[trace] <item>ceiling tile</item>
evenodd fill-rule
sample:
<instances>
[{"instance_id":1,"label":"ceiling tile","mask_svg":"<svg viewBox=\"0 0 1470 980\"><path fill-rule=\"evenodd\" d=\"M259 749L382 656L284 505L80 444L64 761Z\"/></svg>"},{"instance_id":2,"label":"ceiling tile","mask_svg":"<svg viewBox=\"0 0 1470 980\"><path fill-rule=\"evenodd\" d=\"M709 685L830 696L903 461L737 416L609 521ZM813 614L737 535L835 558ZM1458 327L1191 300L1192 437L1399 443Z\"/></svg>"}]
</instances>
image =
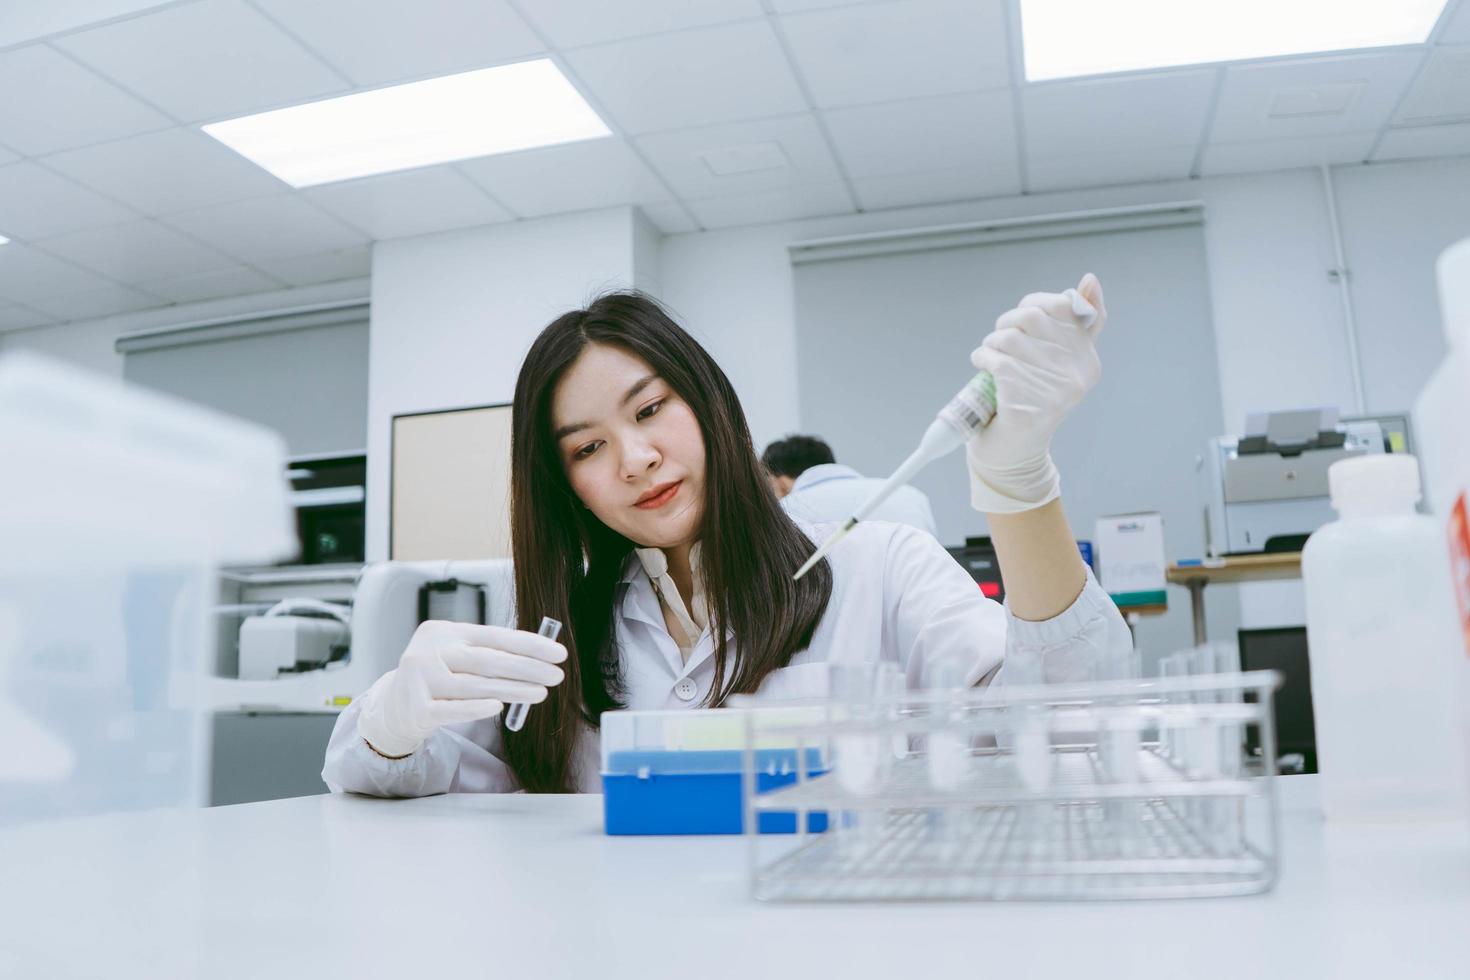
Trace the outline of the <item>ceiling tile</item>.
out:
<instances>
[{"instance_id":1,"label":"ceiling tile","mask_svg":"<svg viewBox=\"0 0 1470 980\"><path fill-rule=\"evenodd\" d=\"M1225 79L1209 139L1216 144L1328 134L1357 133L1379 129L1387 120L1423 57L1421 52L1396 52L1231 66L1225 70ZM1292 115L1271 119L1273 101L1279 96L1300 96L1315 88L1331 94L1341 86L1358 86L1344 112Z\"/></svg>"},{"instance_id":2,"label":"ceiling tile","mask_svg":"<svg viewBox=\"0 0 1470 980\"><path fill-rule=\"evenodd\" d=\"M722 125L642 137L636 141L652 164L669 182L677 195L687 198L750 193L802 184L840 180L840 173L814 118L808 114L794 116ZM786 163L785 167L716 176L701 154L708 151L776 143Z\"/></svg>"},{"instance_id":3,"label":"ceiling tile","mask_svg":"<svg viewBox=\"0 0 1470 980\"><path fill-rule=\"evenodd\" d=\"M491 200L471 181L446 165L314 187L302 192L310 201L375 239L403 237L451 229L513 220L514 216Z\"/></svg>"},{"instance_id":4,"label":"ceiling tile","mask_svg":"<svg viewBox=\"0 0 1470 980\"><path fill-rule=\"evenodd\" d=\"M3 147L0 147L0 165L7 164L21 159L18 155L10 152Z\"/></svg>"},{"instance_id":5,"label":"ceiling tile","mask_svg":"<svg viewBox=\"0 0 1470 980\"><path fill-rule=\"evenodd\" d=\"M670 192L622 140L604 138L466 161L458 168L516 214L526 217L631 204L649 204L671 200Z\"/></svg>"},{"instance_id":6,"label":"ceiling tile","mask_svg":"<svg viewBox=\"0 0 1470 980\"><path fill-rule=\"evenodd\" d=\"M789 13L851 5L862 0L771 0L771 8L778 13Z\"/></svg>"},{"instance_id":7,"label":"ceiling tile","mask_svg":"<svg viewBox=\"0 0 1470 980\"><path fill-rule=\"evenodd\" d=\"M1029 189L1033 192L1188 178L1196 151L1196 144L1131 146L1121 143L1116 145L1104 144L1094 149L1084 149L1079 152L1033 156L1028 159Z\"/></svg>"},{"instance_id":8,"label":"ceiling tile","mask_svg":"<svg viewBox=\"0 0 1470 980\"><path fill-rule=\"evenodd\" d=\"M710 229L792 220L804 218L851 213L855 210L850 194L840 181L796 186L750 194L743 194L687 202L690 208L703 227Z\"/></svg>"},{"instance_id":9,"label":"ceiling tile","mask_svg":"<svg viewBox=\"0 0 1470 980\"><path fill-rule=\"evenodd\" d=\"M538 0L527 7L527 16L557 47L568 48L639 36L705 26L741 19L759 18L765 15L759 0L638 0L632 3L610 3L605 0Z\"/></svg>"},{"instance_id":10,"label":"ceiling tile","mask_svg":"<svg viewBox=\"0 0 1470 980\"><path fill-rule=\"evenodd\" d=\"M1369 132L1233 143L1213 144L1206 147L1202 158L1201 171L1204 176L1310 167L1326 164L1360 163L1365 160L1377 139L1377 131Z\"/></svg>"},{"instance_id":11,"label":"ceiling tile","mask_svg":"<svg viewBox=\"0 0 1470 980\"><path fill-rule=\"evenodd\" d=\"M991 175L1000 182L1016 182L1018 167L1012 99L1009 91L946 96L870 106L830 110L823 114L837 152L848 174L854 178L964 168L974 170L978 176Z\"/></svg>"},{"instance_id":12,"label":"ceiling tile","mask_svg":"<svg viewBox=\"0 0 1470 980\"><path fill-rule=\"evenodd\" d=\"M972 168L963 168L871 177L855 177L852 182L861 206L867 211L995 197L1018 195L1021 190L1020 180L1013 164L1011 176L1003 181Z\"/></svg>"},{"instance_id":13,"label":"ceiling tile","mask_svg":"<svg viewBox=\"0 0 1470 980\"><path fill-rule=\"evenodd\" d=\"M207 247L153 221L136 221L75 232L43 240L38 245L50 253L124 283L132 283L209 270L230 265L229 260Z\"/></svg>"},{"instance_id":14,"label":"ceiling tile","mask_svg":"<svg viewBox=\"0 0 1470 980\"><path fill-rule=\"evenodd\" d=\"M96 190L152 216L241 199L278 194L287 188L280 180L197 130L175 128L46 157L45 164Z\"/></svg>"},{"instance_id":15,"label":"ceiling tile","mask_svg":"<svg viewBox=\"0 0 1470 980\"><path fill-rule=\"evenodd\" d=\"M55 318L36 310L21 306L8 306L0 305L0 331L12 331L53 324L57 322Z\"/></svg>"},{"instance_id":16,"label":"ceiling tile","mask_svg":"<svg viewBox=\"0 0 1470 980\"><path fill-rule=\"evenodd\" d=\"M125 286L111 285L101 289L83 292L69 292L49 298L31 301L33 307L66 322L91 319L168 305L166 300Z\"/></svg>"},{"instance_id":17,"label":"ceiling tile","mask_svg":"<svg viewBox=\"0 0 1470 980\"><path fill-rule=\"evenodd\" d=\"M371 270L371 249L366 246L317 254L265 260L257 264L264 271L283 280L292 286L303 286L332 281L368 277Z\"/></svg>"},{"instance_id":18,"label":"ceiling tile","mask_svg":"<svg viewBox=\"0 0 1470 980\"><path fill-rule=\"evenodd\" d=\"M1065 157L1085 153L1096 147L1101 153L1123 152L1153 145L1164 146L1196 145L1200 139L1216 78L1215 70L1172 72L1154 76L1028 85L1021 91L1027 152L1031 165L1050 157Z\"/></svg>"},{"instance_id":19,"label":"ceiling tile","mask_svg":"<svg viewBox=\"0 0 1470 980\"><path fill-rule=\"evenodd\" d=\"M1397 120L1408 123L1470 118L1470 45L1458 47L1440 47L1434 49L1425 68L1404 101Z\"/></svg>"},{"instance_id":20,"label":"ceiling tile","mask_svg":"<svg viewBox=\"0 0 1470 980\"><path fill-rule=\"evenodd\" d=\"M257 11L238 0L205 0L170 8L66 37L54 43L110 78L185 122L213 120L304 101L348 88L343 79Z\"/></svg>"},{"instance_id":21,"label":"ceiling tile","mask_svg":"<svg viewBox=\"0 0 1470 980\"><path fill-rule=\"evenodd\" d=\"M130 15L146 9L163 5L174 0L66 0L59 2L11 3L6 5L3 19L0 19L0 47L8 47L93 24L103 20Z\"/></svg>"},{"instance_id":22,"label":"ceiling tile","mask_svg":"<svg viewBox=\"0 0 1470 980\"><path fill-rule=\"evenodd\" d=\"M1470 123L1462 123L1408 128L1396 128L1388 130L1373 157L1375 161L1458 155L1470 155Z\"/></svg>"},{"instance_id":23,"label":"ceiling tile","mask_svg":"<svg viewBox=\"0 0 1470 980\"><path fill-rule=\"evenodd\" d=\"M797 112L807 107L771 26L765 22L748 22L623 41L572 51L564 57L599 103L627 132L642 133Z\"/></svg>"},{"instance_id":24,"label":"ceiling tile","mask_svg":"<svg viewBox=\"0 0 1470 980\"><path fill-rule=\"evenodd\" d=\"M237 266L190 275L140 283L140 288L176 303L196 302L211 299L243 295L282 288L282 283L244 266Z\"/></svg>"},{"instance_id":25,"label":"ceiling tile","mask_svg":"<svg viewBox=\"0 0 1470 980\"><path fill-rule=\"evenodd\" d=\"M345 225L296 195L283 195L231 203L174 214L162 220L242 261L255 264L258 260L339 250L364 243L368 236Z\"/></svg>"},{"instance_id":26,"label":"ceiling tile","mask_svg":"<svg viewBox=\"0 0 1470 980\"><path fill-rule=\"evenodd\" d=\"M10 93L0 100L0 142L23 155L33 156L171 126L174 121L58 52L41 45L0 53L0 92Z\"/></svg>"},{"instance_id":27,"label":"ceiling tile","mask_svg":"<svg viewBox=\"0 0 1470 980\"><path fill-rule=\"evenodd\" d=\"M0 247L0 302L7 301L24 304L74 291L81 292L104 288L110 284L107 279L27 245L13 242Z\"/></svg>"},{"instance_id":28,"label":"ceiling tile","mask_svg":"<svg viewBox=\"0 0 1470 980\"><path fill-rule=\"evenodd\" d=\"M1458 7L1451 15L1446 28L1437 41L1443 44L1461 44L1470 43L1470 0L1451 0L1452 3L1458 3Z\"/></svg>"},{"instance_id":29,"label":"ceiling tile","mask_svg":"<svg viewBox=\"0 0 1470 980\"><path fill-rule=\"evenodd\" d=\"M640 209L663 234L678 234L696 231L697 226L685 207L675 202L665 204L648 204L640 205Z\"/></svg>"},{"instance_id":30,"label":"ceiling tile","mask_svg":"<svg viewBox=\"0 0 1470 980\"><path fill-rule=\"evenodd\" d=\"M138 217L134 212L38 165L27 161L0 167L0 233L12 238L35 239L85 228L128 221Z\"/></svg>"},{"instance_id":31,"label":"ceiling tile","mask_svg":"<svg viewBox=\"0 0 1470 980\"><path fill-rule=\"evenodd\" d=\"M374 85L417 77L444 75L488 66L537 54L545 48L523 19L503 0L415 0L411 2L363 2L359 0L256 0L257 5L358 85Z\"/></svg>"},{"instance_id":32,"label":"ceiling tile","mask_svg":"<svg viewBox=\"0 0 1470 980\"><path fill-rule=\"evenodd\" d=\"M1009 86L1008 46L1003 0L900 0L895 2L839 8L783 17L781 23L796 62L818 106L828 107L877 102Z\"/></svg>"}]
</instances>

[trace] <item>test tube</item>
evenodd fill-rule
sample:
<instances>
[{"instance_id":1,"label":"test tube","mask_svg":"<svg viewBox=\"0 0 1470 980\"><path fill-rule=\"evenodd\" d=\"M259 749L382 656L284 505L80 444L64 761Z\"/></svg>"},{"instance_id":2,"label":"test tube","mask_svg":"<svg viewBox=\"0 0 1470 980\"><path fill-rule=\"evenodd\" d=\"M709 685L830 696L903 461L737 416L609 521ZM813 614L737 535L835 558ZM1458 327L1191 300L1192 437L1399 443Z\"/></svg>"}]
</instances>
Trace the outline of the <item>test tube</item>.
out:
<instances>
[{"instance_id":1,"label":"test tube","mask_svg":"<svg viewBox=\"0 0 1470 980\"><path fill-rule=\"evenodd\" d=\"M952 658L935 663L930 675L930 688L944 693L944 701L931 702L931 716L935 722L933 730L927 735L926 756L929 782L934 789L946 792L957 790L970 763L969 739L960 727L964 719L964 702L966 673L963 666Z\"/></svg>"},{"instance_id":2,"label":"test tube","mask_svg":"<svg viewBox=\"0 0 1470 980\"><path fill-rule=\"evenodd\" d=\"M527 703L516 702L507 705L505 717L505 725L508 731L519 732L524 724L529 707ZM561 622L551 617L543 617L537 634L546 637L552 640L556 640L562 627Z\"/></svg>"}]
</instances>

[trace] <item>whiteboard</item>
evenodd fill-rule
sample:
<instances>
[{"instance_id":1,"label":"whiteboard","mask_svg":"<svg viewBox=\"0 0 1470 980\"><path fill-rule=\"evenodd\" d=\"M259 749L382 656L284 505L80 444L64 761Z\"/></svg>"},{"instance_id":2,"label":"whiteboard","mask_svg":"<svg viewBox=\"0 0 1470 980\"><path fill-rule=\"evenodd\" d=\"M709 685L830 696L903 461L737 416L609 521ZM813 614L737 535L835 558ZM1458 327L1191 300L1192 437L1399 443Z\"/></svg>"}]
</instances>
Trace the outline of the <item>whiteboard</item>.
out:
<instances>
[{"instance_id":1,"label":"whiteboard","mask_svg":"<svg viewBox=\"0 0 1470 980\"><path fill-rule=\"evenodd\" d=\"M493 559L511 557L509 504L510 486L511 406L496 405L395 416L392 427L389 558L396 560Z\"/></svg>"}]
</instances>

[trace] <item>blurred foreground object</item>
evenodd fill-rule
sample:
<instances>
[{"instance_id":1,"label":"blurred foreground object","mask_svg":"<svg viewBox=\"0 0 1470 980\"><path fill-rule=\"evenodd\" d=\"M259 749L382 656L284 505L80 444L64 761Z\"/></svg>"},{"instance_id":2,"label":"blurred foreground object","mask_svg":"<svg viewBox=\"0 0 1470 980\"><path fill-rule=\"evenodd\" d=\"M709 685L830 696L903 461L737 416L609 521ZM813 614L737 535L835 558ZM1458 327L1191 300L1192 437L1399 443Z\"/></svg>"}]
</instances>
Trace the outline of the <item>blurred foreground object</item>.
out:
<instances>
[{"instance_id":1,"label":"blurred foreground object","mask_svg":"<svg viewBox=\"0 0 1470 980\"><path fill-rule=\"evenodd\" d=\"M208 718L199 695L211 638L207 613L216 596L218 564L280 560L294 553L295 540L283 471L287 448L277 435L265 429L27 353L0 357L0 728L0 824L115 810L202 804L207 786Z\"/></svg>"}]
</instances>

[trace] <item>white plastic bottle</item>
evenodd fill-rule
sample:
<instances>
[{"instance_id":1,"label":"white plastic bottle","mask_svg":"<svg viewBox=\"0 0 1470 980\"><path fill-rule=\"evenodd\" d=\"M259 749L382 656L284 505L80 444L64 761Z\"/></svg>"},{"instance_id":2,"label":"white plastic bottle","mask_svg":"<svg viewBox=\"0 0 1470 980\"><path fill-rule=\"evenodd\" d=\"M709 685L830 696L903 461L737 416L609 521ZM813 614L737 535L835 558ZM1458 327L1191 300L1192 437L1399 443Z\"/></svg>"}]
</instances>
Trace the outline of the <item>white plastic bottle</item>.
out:
<instances>
[{"instance_id":1,"label":"white plastic bottle","mask_svg":"<svg viewBox=\"0 0 1470 980\"><path fill-rule=\"evenodd\" d=\"M1417 460L1399 453L1336 462L1329 470L1329 489L1340 519L1321 528L1309 538L1303 557L1313 707L1324 813L1333 821L1453 816L1462 812L1464 798L1455 702L1457 637L1445 547L1438 521L1414 511L1421 492Z\"/></svg>"},{"instance_id":2,"label":"white plastic bottle","mask_svg":"<svg viewBox=\"0 0 1470 980\"><path fill-rule=\"evenodd\" d=\"M1427 501L1443 531L1443 541L1450 559L1453 589L1456 593L1462 641L1457 671L1460 676L1460 724L1465 768L1465 785L1470 788L1470 428L1465 425L1470 416L1470 237L1446 249L1437 262L1440 306L1443 313L1448 354L1414 403L1412 416L1423 458Z\"/></svg>"}]
</instances>

